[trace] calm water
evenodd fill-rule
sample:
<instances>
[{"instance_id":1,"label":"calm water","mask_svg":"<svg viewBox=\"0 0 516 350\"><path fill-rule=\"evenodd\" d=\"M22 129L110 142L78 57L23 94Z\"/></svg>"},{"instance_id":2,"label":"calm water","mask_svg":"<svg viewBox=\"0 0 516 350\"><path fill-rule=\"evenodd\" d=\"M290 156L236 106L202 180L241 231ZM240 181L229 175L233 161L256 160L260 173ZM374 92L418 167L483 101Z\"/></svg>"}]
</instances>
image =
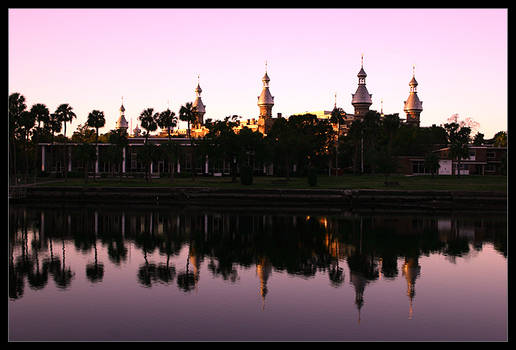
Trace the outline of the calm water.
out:
<instances>
[{"instance_id":1,"label":"calm water","mask_svg":"<svg viewBox=\"0 0 516 350\"><path fill-rule=\"evenodd\" d=\"M507 337L507 218L503 215L436 216L377 214L270 213L142 208L119 209L114 207L86 208L63 207L45 208L10 206L9 225L9 340L285 340L334 340L351 341L410 340L505 341Z\"/></svg>"}]
</instances>

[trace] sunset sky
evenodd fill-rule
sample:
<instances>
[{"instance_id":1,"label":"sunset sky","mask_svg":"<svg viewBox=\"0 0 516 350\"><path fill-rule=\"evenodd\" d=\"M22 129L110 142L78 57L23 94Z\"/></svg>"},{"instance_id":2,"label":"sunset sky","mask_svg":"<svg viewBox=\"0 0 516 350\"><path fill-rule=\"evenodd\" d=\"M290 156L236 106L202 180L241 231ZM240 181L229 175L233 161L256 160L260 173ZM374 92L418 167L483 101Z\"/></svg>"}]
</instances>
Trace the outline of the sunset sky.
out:
<instances>
[{"instance_id":1,"label":"sunset sky","mask_svg":"<svg viewBox=\"0 0 516 350\"><path fill-rule=\"evenodd\" d=\"M480 124L479 131L489 138L499 131L507 129L507 9L8 9L9 94L18 92L25 96L27 107L43 102L52 113L60 103L70 103L78 117L67 134L86 121L88 113L94 109L103 110L106 116L106 124L101 133L114 128L123 96L127 119L135 127L139 115L146 107L161 111L168 107L177 113L181 105L194 100L198 74L207 111L204 118L219 119L235 114L248 118L258 118L257 98L262 90L262 78L267 60L271 94L276 98L272 114L281 113L285 116L310 111L331 110L337 93L337 105L352 114L351 95L356 89L361 56L363 52L367 87L373 98L371 109L379 110L382 98L384 113L398 113L404 119L403 103L408 97L413 64L418 84L418 94L423 103L421 126L444 123L453 114L458 113L461 119L469 117Z\"/></svg>"}]
</instances>

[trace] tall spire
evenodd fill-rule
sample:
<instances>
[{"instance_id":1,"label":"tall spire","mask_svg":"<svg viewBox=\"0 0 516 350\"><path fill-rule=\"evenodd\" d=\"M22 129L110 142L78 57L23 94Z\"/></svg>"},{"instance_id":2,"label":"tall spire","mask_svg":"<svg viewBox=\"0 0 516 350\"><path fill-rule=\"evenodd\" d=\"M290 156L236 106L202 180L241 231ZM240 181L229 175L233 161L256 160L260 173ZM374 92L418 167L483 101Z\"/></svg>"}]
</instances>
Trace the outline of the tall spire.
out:
<instances>
[{"instance_id":1,"label":"tall spire","mask_svg":"<svg viewBox=\"0 0 516 350\"><path fill-rule=\"evenodd\" d=\"M202 91L201 87L200 86L200 76L198 73L198 84L195 90L197 97L200 97L200 95Z\"/></svg>"},{"instance_id":2,"label":"tall spire","mask_svg":"<svg viewBox=\"0 0 516 350\"><path fill-rule=\"evenodd\" d=\"M355 116L364 116L369 110L369 108L372 103L372 94L369 93L366 87L366 83L365 79L367 75L363 67L363 55L362 53L361 62L361 69L357 75L358 79L358 87L355 94L352 94L352 104L355 108Z\"/></svg>"},{"instance_id":3,"label":"tall spire","mask_svg":"<svg viewBox=\"0 0 516 350\"><path fill-rule=\"evenodd\" d=\"M195 108L196 121L195 123L197 127L204 124L203 123L203 117L206 111L205 107L206 107L203 103L201 98L201 94L202 90L200 86L200 76L198 73L198 84L195 90L196 94L196 98L193 104L194 110Z\"/></svg>"},{"instance_id":4,"label":"tall spire","mask_svg":"<svg viewBox=\"0 0 516 350\"><path fill-rule=\"evenodd\" d=\"M123 95L122 98L122 103L120 109L119 108L120 114L118 119L116 122L116 129L122 129L127 130L128 128L128 123L126 119L125 118L125 108L123 104Z\"/></svg>"},{"instance_id":5,"label":"tall spire","mask_svg":"<svg viewBox=\"0 0 516 350\"><path fill-rule=\"evenodd\" d=\"M337 94L335 91L335 99L334 108L337 108Z\"/></svg>"},{"instance_id":6,"label":"tall spire","mask_svg":"<svg viewBox=\"0 0 516 350\"><path fill-rule=\"evenodd\" d=\"M259 112L258 129L262 134L267 134L271 127L273 122L272 119L272 110L274 103L274 98L271 94L269 90L269 83L270 79L267 72L267 61L265 61L265 73L262 79L263 85L262 91L258 99L257 104L259 108Z\"/></svg>"},{"instance_id":7,"label":"tall spire","mask_svg":"<svg viewBox=\"0 0 516 350\"><path fill-rule=\"evenodd\" d=\"M404 103L404 110L407 115L406 122L415 126L419 126L420 122L420 114L423 110L422 103L419 99L417 93L417 89L418 83L415 78L415 65L413 65L413 76L409 83L410 89L409 95L408 99Z\"/></svg>"}]
</instances>

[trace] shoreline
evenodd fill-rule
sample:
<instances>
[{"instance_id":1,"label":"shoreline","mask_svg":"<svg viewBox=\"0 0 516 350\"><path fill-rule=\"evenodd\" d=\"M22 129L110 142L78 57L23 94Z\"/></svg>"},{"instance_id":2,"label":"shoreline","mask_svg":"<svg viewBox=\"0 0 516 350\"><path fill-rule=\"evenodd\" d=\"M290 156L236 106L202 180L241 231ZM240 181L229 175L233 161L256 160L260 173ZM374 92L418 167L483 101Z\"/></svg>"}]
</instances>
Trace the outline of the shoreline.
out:
<instances>
[{"instance_id":1,"label":"shoreline","mask_svg":"<svg viewBox=\"0 0 516 350\"><path fill-rule=\"evenodd\" d=\"M9 199L9 203L32 203L36 201L45 204L73 203L78 204L158 205L163 206L262 208L274 210L276 208L290 208L294 210L323 208L339 211L345 210L420 211L430 210L503 211L507 211L507 194L503 192L448 190L353 189L229 189L209 187L94 187L72 186L65 187L55 186L32 186L24 189L23 194Z\"/></svg>"}]
</instances>

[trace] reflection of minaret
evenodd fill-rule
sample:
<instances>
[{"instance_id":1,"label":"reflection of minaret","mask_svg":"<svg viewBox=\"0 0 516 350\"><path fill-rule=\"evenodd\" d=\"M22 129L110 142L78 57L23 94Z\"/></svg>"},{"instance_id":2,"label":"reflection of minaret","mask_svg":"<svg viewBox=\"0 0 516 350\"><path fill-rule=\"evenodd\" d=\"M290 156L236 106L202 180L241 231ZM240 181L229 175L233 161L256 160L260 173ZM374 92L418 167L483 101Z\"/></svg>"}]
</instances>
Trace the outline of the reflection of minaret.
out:
<instances>
[{"instance_id":1,"label":"reflection of minaret","mask_svg":"<svg viewBox=\"0 0 516 350\"><path fill-rule=\"evenodd\" d=\"M409 308L409 319L412 319L413 313L413 300L415 296L415 284L416 280L420 273L421 268L418 263L418 258L406 257L405 262L403 266L402 272L406 279L407 283L407 295L410 301Z\"/></svg>"},{"instance_id":2,"label":"reflection of minaret","mask_svg":"<svg viewBox=\"0 0 516 350\"><path fill-rule=\"evenodd\" d=\"M265 297L268 291L267 286L267 281L272 271L272 266L270 262L269 262L267 258L259 258L256 264L256 272L260 280L260 288L259 292L262 298L262 310L264 310L265 304Z\"/></svg>"},{"instance_id":3,"label":"reflection of minaret","mask_svg":"<svg viewBox=\"0 0 516 350\"><path fill-rule=\"evenodd\" d=\"M197 292L198 283L200 275L200 257L197 255L194 247L192 247L190 252L189 259L190 263L193 267L194 281L194 285Z\"/></svg>"},{"instance_id":4,"label":"reflection of minaret","mask_svg":"<svg viewBox=\"0 0 516 350\"><path fill-rule=\"evenodd\" d=\"M367 279L361 274L350 270L350 283L353 284L355 291L355 303L357 307L358 311L358 322L359 324L361 319L360 316L360 312L362 307L364 303L363 299L363 295L366 285L369 283Z\"/></svg>"}]
</instances>

